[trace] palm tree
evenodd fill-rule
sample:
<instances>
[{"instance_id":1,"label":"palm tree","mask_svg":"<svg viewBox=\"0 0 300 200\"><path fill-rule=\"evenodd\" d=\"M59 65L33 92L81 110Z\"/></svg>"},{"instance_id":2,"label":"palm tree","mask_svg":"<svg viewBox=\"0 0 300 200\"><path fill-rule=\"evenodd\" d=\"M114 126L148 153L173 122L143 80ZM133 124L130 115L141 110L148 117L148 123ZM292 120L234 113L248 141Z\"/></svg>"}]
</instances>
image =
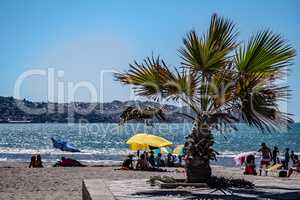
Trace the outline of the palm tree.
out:
<instances>
[{"instance_id":1,"label":"palm tree","mask_svg":"<svg viewBox=\"0 0 300 200\"><path fill-rule=\"evenodd\" d=\"M131 64L128 72L115 74L116 79L124 84L133 85L136 94L157 101L163 99L184 103L193 111L193 115L189 116L193 119L193 128L187 139L186 148L188 157L187 164L187 182L206 182L211 176L210 160L215 159L217 153L212 147L214 143L213 130L221 130L236 129L237 122L243 122L262 131L272 131L284 126L288 126L292 121L289 114L280 110L278 105L280 101L286 101L290 95L288 86L284 85L282 80L287 71L287 67L292 64L292 60L296 54L295 50L279 35L269 30L265 30L252 35L248 42L237 42L238 33L234 24L231 20L214 14L211 19L210 27L207 32L200 36L193 30L189 32L183 40L183 46L179 51L181 62L180 67L172 69L159 57L146 58L142 63L135 62Z\"/></svg>"}]
</instances>

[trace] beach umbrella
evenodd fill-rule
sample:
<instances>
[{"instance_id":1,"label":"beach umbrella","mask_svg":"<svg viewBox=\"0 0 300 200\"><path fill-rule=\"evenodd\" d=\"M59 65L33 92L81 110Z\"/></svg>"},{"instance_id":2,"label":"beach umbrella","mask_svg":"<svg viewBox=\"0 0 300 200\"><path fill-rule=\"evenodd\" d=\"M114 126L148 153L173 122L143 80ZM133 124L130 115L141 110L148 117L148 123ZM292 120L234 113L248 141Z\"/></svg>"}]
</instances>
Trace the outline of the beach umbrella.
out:
<instances>
[{"instance_id":1,"label":"beach umbrella","mask_svg":"<svg viewBox=\"0 0 300 200\"><path fill-rule=\"evenodd\" d=\"M183 155L183 151L184 145L177 145L175 149L174 149L172 154L175 155L180 156L178 155Z\"/></svg>"},{"instance_id":2,"label":"beach umbrella","mask_svg":"<svg viewBox=\"0 0 300 200\"><path fill-rule=\"evenodd\" d=\"M247 156L251 155L255 156L256 154L256 152L252 151L250 152L243 152L235 156L234 159L236 163L236 165L243 165L243 164L245 161L247 157Z\"/></svg>"},{"instance_id":3,"label":"beach umbrella","mask_svg":"<svg viewBox=\"0 0 300 200\"><path fill-rule=\"evenodd\" d=\"M137 133L137 134L133 136L126 142L130 147L131 150L148 150L152 148L157 148L171 146L172 144L173 143L169 141L164 138L157 136L149 134L143 133Z\"/></svg>"}]
</instances>

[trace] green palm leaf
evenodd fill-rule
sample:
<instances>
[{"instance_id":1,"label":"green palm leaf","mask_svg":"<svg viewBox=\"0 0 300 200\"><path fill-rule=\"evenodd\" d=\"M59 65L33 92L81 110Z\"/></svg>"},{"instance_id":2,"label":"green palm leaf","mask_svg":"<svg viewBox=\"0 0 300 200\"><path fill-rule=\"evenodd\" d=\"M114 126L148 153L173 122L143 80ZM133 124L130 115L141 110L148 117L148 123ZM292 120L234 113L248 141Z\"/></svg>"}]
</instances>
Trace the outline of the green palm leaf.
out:
<instances>
[{"instance_id":1,"label":"green palm leaf","mask_svg":"<svg viewBox=\"0 0 300 200\"><path fill-rule=\"evenodd\" d=\"M234 49L236 45L236 41L237 33L235 30L235 26L230 20L220 17L213 15L211 20L211 24L209 30L206 35L203 35L203 37L198 37L195 31L191 31L187 34L186 38L183 39L184 47L179 50L179 52L183 61L182 65L191 69L196 72L211 73L217 70L223 69L229 61L228 59L230 52Z\"/></svg>"},{"instance_id":2,"label":"green palm leaf","mask_svg":"<svg viewBox=\"0 0 300 200\"><path fill-rule=\"evenodd\" d=\"M235 57L235 64L239 72L246 73L266 73L270 76L271 75L279 72L287 66L291 64L292 59L295 55L295 50L279 35L267 30L258 33L250 38L250 40L247 45L242 45L237 49Z\"/></svg>"}]
</instances>

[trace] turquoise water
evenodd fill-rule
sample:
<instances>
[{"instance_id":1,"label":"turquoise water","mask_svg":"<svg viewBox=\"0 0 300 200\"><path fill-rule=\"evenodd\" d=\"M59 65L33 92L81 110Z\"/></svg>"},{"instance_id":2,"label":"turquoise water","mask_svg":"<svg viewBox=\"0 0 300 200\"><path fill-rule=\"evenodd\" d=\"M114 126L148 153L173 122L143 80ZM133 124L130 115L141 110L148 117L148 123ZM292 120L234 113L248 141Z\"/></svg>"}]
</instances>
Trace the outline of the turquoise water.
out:
<instances>
[{"instance_id":1,"label":"turquoise water","mask_svg":"<svg viewBox=\"0 0 300 200\"><path fill-rule=\"evenodd\" d=\"M32 154L38 153L42 154L44 159L52 161L57 159L62 155L67 154L78 159L88 161L113 160L121 160L129 151L126 141L129 137L138 132L145 132L160 135L170 140L175 144L182 144L184 140L191 128L191 124L155 124L154 127L148 127L143 124L129 124L122 126L115 124L0 124L0 160L19 160L21 161L28 160ZM276 133L262 133L255 129L243 125L239 125L239 131L225 134L226 138L220 133L214 133L215 137L215 149L221 153L221 157L231 157L240 152L257 150L261 142L266 142L270 147L277 146L282 150L287 147L297 152L300 152L300 123L295 123L290 130L286 130ZM62 152L53 148L50 138L53 136L61 138L72 143L77 147L83 152L75 154Z\"/></svg>"}]
</instances>

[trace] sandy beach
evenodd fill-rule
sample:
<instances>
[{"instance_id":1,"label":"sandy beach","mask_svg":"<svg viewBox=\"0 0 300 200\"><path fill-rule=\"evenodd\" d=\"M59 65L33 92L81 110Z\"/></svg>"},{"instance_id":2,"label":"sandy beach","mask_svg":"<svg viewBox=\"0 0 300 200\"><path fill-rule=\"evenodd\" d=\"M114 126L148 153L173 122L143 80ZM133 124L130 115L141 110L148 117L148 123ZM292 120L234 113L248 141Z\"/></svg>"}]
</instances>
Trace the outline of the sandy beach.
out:
<instances>
[{"instance_id":1,"label":"sandy beach","mask_svg":"<svg viewBox=\"0 0 300 200\"><path fill-rule=\"evenodd\" d=\"M48 165L44 168L38 169L27 168L27 163L7 162L0 162L0 199L6 200L23 199L39 199L52 200L57 199L80 200L82 193L82 179L93 179L97 178L104 179L108 181L119 180L142 179L146 179L154 175L168 175L180 178L184 178L184 173L175 172L175 169L168 169L174 172L161 173L130 171L119 171L113 170L118 167L89 167L67 168L54 168ZM291 186L299 185L300 180L300 176L294 175L290 178L281 178L273 176L264 177L246 176L242 176L242 170L238 168L228 168L217 166L213 166L213 174L217 176L221 176L239 178L245 178L252 181L258 181L262 184L267 186L271 183L280 186L280 184L288 187ZM297 199L297 195L300 195L300 190L297 192L292 194L295 196L289 196L293 199Z\"/></svg>"}]
</instances>

